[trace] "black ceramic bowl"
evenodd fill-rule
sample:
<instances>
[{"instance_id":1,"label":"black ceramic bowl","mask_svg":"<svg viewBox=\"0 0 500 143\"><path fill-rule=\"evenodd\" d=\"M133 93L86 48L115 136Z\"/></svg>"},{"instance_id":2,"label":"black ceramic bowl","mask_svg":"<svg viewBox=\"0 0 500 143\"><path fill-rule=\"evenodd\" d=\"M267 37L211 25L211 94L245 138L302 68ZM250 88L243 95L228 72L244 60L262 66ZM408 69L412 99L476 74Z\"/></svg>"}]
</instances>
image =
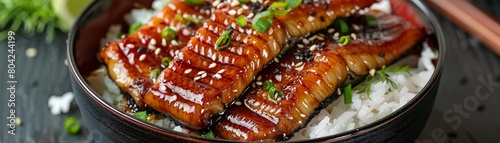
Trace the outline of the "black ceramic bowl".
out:
<instances>
[{"instance_id":1,"label":"black ceramic bowl","mask_svg":"<svg viewBox=\"0 0 500 143\"><path fill-rule=\"evenodd\" d=\"M94 138L100 142L168 142L172 141L193 142L209 142L211 141L220 142L228 140L222 140L210 139L198 136L190 135L162 128L158 126L147 123L137 119L116 108L106 101L91 88L85 79L91 72L103 65L97 59L97 55L99 47L99 41L105 34L109 26L113 24L123 24L123 15L133 8L133 1L116 0L113 2L110 0L95 0L90 4L80 16L70 34L69 38L68 53L69 64L70 70L73 76L72 81L74 92L83 117ZM368 125L344 133L305 141L312 142L324 141L331 142L413 142L419 135L422 130L433 107L435 97L437 93L438 85L444 62L445 49L443 33L438 22L430 10L420 1L415 0L409 3L417 12L417 16L431 32L430 40L431 47L435 48L439 53L436 63L436 69L430 80L423 89L406 105L388 116ZM139 1L145 6L152 2Z\"/></svg>"}]
</instances>

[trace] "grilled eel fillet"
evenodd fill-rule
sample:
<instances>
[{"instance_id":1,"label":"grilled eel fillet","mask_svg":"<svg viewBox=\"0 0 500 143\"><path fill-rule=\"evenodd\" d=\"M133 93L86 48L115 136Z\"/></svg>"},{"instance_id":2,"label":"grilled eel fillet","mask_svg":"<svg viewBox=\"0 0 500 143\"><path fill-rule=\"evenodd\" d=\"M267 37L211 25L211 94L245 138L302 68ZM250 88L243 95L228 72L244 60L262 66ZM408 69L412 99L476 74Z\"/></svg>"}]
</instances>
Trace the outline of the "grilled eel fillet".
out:
<instances>
[{"instance_id":1,"label":"grilled eel fillet","mask_svg":"<svg viewBox=\"0 0 500 143\"><path fill-rule=\"evenodd\" d=\"M422 40L425 36L423 30L415 27L396 16L378 13L376 16L379 22L379 28L366 28L361 24L361 30L353 32L357 35L347 46L341 46L332 38L334 34L324 30L318 34L312 35L305 42L297 45L293 52L289 52L277 62L271 64L263 70L256 80L257 84L243 95L238 104L229 107L219 121L211 127L218 138L249 141L272 141L285 139L300 128L304 126L313 113L319 106L321 102L334 93L336 89L341 87L347 79L349 71L357 75L365 75L371 69L379 68L390 63L407 51L414 45ZM272 81L278 89L284 92L285 97L280 97L277 93L275 100L270 98L268 91L264 90L261 83L267 80Z\"/></svg>"},{"instance_id":2,"label":"grilled eel fillet","mask_svg":"<svg viewBox=\"0 0 500 143\"><path fill-rule=\"evenodd\" d=\"M144 97L144 102L149 106L161 112L171 116L184 125L193 129L202 129L208 126L210 117L222 113L244 90L263 67L280 53L288 37L286 36L296 37L319 30L331 24L335 17L348 15L357 8L366 8L377 0L322 0L314 2L310 1L299 6L286 15L276 17L267 32L260 33L252 29L251 23L252 17L257 12L267 8L273 1L264 1L262 6L258 3L242 5L233 5L231 1L221 2L217 1L212 4L216 7L202 28L198 29L196 34L172 61L171 67L163 70L157 80L158 81ZM231 40L228 49L216 50L214 45L223 31L232 31ZM245 27L239 27L234 20L240 15L245 16L250 24Z\"/></svg>"},{"instance_id":3,"label":"grilled eel fillet","mask_svg":"<svg viewBox=\"0 0 500 143\"><path fill-rule=\"evenodd\" d=\"M150 74L153 69L163 69L161 62L162 58L166 57L170 59L174 57L176 52L186 45L189 40L195 33L197 29L201 27L202 23L193 23L183 19L174 18L178 14L184 16L189 16L198 20L202 20L210 14L204 12L206 4L198 6L191 6L179 0L172 0L164 9L147 23L135 32L121 39L107 44L105 48L99 53L101 59L107 66L109 75L122 91L131 95L135 102L139 107L143 107L143 96L153 84L153 80L150 79ZM161 37L161 31L166 25L177 31L177 38L168 42Z\"/></svg>"}]
</instances>

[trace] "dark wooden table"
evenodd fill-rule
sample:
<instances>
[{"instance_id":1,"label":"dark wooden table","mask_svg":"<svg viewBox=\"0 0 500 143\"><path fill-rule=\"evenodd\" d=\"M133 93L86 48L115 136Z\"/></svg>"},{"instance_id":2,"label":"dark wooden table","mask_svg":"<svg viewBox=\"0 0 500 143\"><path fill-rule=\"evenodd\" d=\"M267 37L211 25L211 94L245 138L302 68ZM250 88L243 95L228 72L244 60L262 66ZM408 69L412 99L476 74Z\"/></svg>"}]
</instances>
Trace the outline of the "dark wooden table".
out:
<instances>
[{"instance_id":1,"label":"dark wooden table","mask_svg":"<svg viewBox=\"0 0 500 143\"><path fill-rule=\"evenodd\" d=\"M434 109L425 128L417 142L475 142L500 143L500 57L494 54L479 41L440 16L441 22L446 34L447 50L446 63ZM66 44L67 34L59 31L53 43L46 43L44 33L31 36L21 32L16 32L16 52L16 99L15 115L21 119L22 124L16 127L16 136L8 134L7 120L9 109L8 104L9 94L7 90L7 41L0 41L0 66L0 94L0 143L23 142L94 142L84 122L80 133L76 135L70 135L64 131L64 120L70 116L82 119L75 101L71 102L71 112L55 116L51 114L48 105L48 98L53 95L59 96L71 91L70 76L68 69L64 62L66 58ZM492 0L479 0L474 3L500 18L500 1ZM37 56L29 59L25 54L27 48L36 48L38 52ZM480 96L488 93L491 96Z\"/></svg>"}]
</instances>

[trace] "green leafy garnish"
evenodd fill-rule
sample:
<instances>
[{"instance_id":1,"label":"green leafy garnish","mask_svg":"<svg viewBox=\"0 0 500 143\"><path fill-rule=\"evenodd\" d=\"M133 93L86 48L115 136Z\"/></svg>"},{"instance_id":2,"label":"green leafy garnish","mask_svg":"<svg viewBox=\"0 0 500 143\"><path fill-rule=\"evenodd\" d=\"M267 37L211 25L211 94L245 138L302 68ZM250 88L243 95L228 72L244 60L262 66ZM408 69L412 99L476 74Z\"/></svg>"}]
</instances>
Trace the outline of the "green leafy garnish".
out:
<instances>
[{"instance_id":1,"label":"green leafy garnish","mask_svg":"<svg viewBox=\"0 0 500 143\"><path fill-rule=\"evenodd\" d=\"M157 68L156 68L152 70L150 74L150 79L155 79L159 76L160 72L161 71ZM163 63L163 60L162 61Z\"/></svg>"},{"instance_id":2,"label":"green leafy garnish","mask_svg":"<svg viewBox=\"0 0 500 143\"><path fill-rule=\"evenodd\" d=\"M10 31L19 32L22 25L25 31L28 35L32 35L37 33L47 32L45 39L47 43L52 41L54 39L56 30L59 29L64 32L68 31L70 27L66 26L57 16L52 6L52 0L0 0L0 40L3 40L7 38L7 32Z\"/></svg>"},{"instance_id":3,"label":"green leafy garnish","mask_svg":"<svg viewBox=\"0 0 500 143\"><path fill-rule=\"evenodd\" d=\"M370 96L371 92L371 86L372 84L384 81L388 82L394 89L398 88L397 84L388 77L390 76L386 73L403 72L408 72L410 75L409 70L410 66L403 66L405 67L397 66L388 66L390 67L383 68L374 72L376 73L373 75L368 75L365 80L365 84L360 85L362 89L362 90L357 93L363 93L363 92L367 93L368 97Z\"/></svg>"},{"instance_id":4,"label":"green leafy garnish","mask_svg":"<svg viewBox=\"0 0 500 143\"><path fill-rule=\"evenodd\" d=\"M264 82L263 85L264 90L267 90L269 93L269 95L272 100L276 100L275 94L277 93L282 97L284 97L285 96L283 91L280 90L276 87L275 86L270 80L268 80Z\"/></svg>"},{"instance_id":5,"label":"green leafy garnish","mask_svg":"<svg viewBox=\"0 0 500 143\"><path fill-rule=\"evenodd\" d=\"M238 25L238 26L243 27L245 27L247 25L247 21L245 17L242 15L240 15L236 20L236 21Z\"/></svg>"},{"instance_id":6,"label":"green leafy garnish","mask_svg":"<svg viewBox=\"0 0 500 143\"><path fill-rule=\"evenodd\" d=\"M165 58L162 58L161 64L163 65L161 66L165 68L168 67L171 60L167 57L163 57Z\"/></svg>"},{"instance_id":7,"label":"green leafy garnish","mask_svg":"<svg viewBox=\"0 0 500 143\"><path fill-rule=\"evenodd\" d=\"M192 6L196 6L202 4L203 2L203 0L184 0L182 1Z\"/></svg>"},{"instance_id":8,"label":"green leafy garnish","mask_svg":"<svg viewBox=\"0 0 500 143\"><path fill-rule=\"evenodd\" d=\"M161 37L168 41L170 41L176 38L177 36L177 32L171 28L167 26L168 27L164 27L161 32Z\"/></svg>"},{"instance_id":9,"label":"green leafy garnish","mask_svg":"<svg viewBox=\"0 0 500 143\"><path fill-rule=\"evenodd\" d=\"M340 34L345 35L349 34L349 27L347 23L347 22L342 19L336 19L334 23L335 27L335 29L337 29L338 30Z\"/></svg>"},{"instance_id":10,"label":"green leafy garnish","mask_svg":"<svg viewBox=\"0 0 500 143\"><path fill-rule=\"evenodd\" d=\"M133 33L137 30L142 26L142 23L138 22L136 23L134 23L134 24L130 26L129 30L129 34L132 34Z\"/></svg>"},{"instance_id":11,"label":"green leafy garnish","mask_svg":"<svg viewBox=\"0 0 500 143\"><path fill-rule=\"evenodd\" d=\"M343 46L344 46L350 43L351 39L351 37L347 35L348 36L344 36L340 37L339 42L338 40L339 44L341 44Z\"/></svg>"},{"instance_id":12,"label":"green leafy garnish","mask_svg":"<svg viewBox=\"0 0 500 143\"><path fill-rule=\"evenodd\" d=\"M215 136L212 130L209 131L209 132L202 136L209 138L215 138Z\"/></svg>"},{"instance_id":13,"label":"green leafy garnish","mask_svg":"<svg viewBox=\"0 0 500 143\"><path fill-rule=\"evenodd\" d=\"M351 84L348 84L348 86L344 88L344 102L345 104L349 104L353 103L352 100L352 89Z\"/></svg>"},{"instance_id":14,"label":"green leafy garnish","mask_svg":"<svg viewBox=\"0 0 500 143\"><path fill-rule=\"evenodd\" d=\"M231 39L232 30L228 30L230 31L224 31L222 34L217 40L215 44L215 48L218 50L221 50L227 48L229 46Z\"/></svg>"},{"instance_id":15,"label":"green leafy garnish","mask_svg":"<svg viewBox=\"0 0 500 143\"><path fill-rule=\"evenodd\" d=\"M74 117L70 117L66 119L64 125L65 129L69 134L74 135L78 133L80 129L80 123L78 119Z\"/></svg>"},{"instance_id":16,"label":"green leafy garnish","mask_svg":"<svg viewBox=\"0 0 500 143\"><path fill-rule=\"evenodd\" d=\"M135 111L134 116L145 121L147 121L147 112L145 111L138 111L140 112L136 112Z\"/></svg>"},{"instance_id":17,"label":"green leafy garnish","mask_svg":"<svg viewBox=\"0 0 500 143\"><path fill-rule=\"evenodd\" d=\"M240 3L244 4L250 2L250 0L239 0Z\"/></svg>"},{"instance_id":18,"label":"green leafy garnish","mask_svg":"<svg viewBox=\"0 0 500 143\"><path fill-rule=\"evenodd\" d=\"M274 17L274 15L285 15L290 12L293 8L300 6L302 2L302 0L285 0L285 2L276 2L272 3L268 10L260 13L256 15L255 16L252 21L252 28L261 33L267 31L270 27L273 21Z\"/></svg>"}]
</instances>

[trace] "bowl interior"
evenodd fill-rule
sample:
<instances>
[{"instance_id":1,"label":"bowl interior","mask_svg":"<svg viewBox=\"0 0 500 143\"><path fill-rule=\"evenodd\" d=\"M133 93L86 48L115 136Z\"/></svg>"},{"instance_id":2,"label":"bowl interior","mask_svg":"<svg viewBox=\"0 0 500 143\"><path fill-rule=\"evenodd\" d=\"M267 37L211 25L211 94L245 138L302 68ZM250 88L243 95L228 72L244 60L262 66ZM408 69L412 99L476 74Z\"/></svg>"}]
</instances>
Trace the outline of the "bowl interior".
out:
<instances>
[{"instance_id":1,"label":"bowl interior","mask_svg":"<svg viewBox=\"0 0 500 143\"><path fill-rule=\"evenodd\" d=\"M110 26L118 24L124 27L128 27L124 21L123 16L136 6L133 6L139 4L146 6L150 6L153 0L130 0L126 1L118 0L101 0L92 2L85 10L79 18L70 34L68 53L69 65L73 68L72 72L79 83L88 92L90 97L111 109L109 111L121 116L127 116L134 124L138 124L152 128L156 131L171 134L175 134L197 139L207 139L202 137L185 134L165 129L161 127L140 121L130 116L126 113L116 108L106 101L92 89L84 79L93 71L104 65L98 59L97 55L100 43L100 39L105 36ZM436 68L430 80L425 86L422 91L418 93L416 97L410 101L404 106L393 113L375 122L356 129L339 134L316 139L315 140L321 140L335 138L341 139L348 138L357 134L365 132L389 122L412 107L427 94L428 90L434 86L440 75L444 62L444 38L438 21L424 3L418 0L412 0L410 5L414 8L420 21L426 26L431 34L429 43L432 48L439 52L438 57L435 63Z\"/></svg>"}]
</instances>

